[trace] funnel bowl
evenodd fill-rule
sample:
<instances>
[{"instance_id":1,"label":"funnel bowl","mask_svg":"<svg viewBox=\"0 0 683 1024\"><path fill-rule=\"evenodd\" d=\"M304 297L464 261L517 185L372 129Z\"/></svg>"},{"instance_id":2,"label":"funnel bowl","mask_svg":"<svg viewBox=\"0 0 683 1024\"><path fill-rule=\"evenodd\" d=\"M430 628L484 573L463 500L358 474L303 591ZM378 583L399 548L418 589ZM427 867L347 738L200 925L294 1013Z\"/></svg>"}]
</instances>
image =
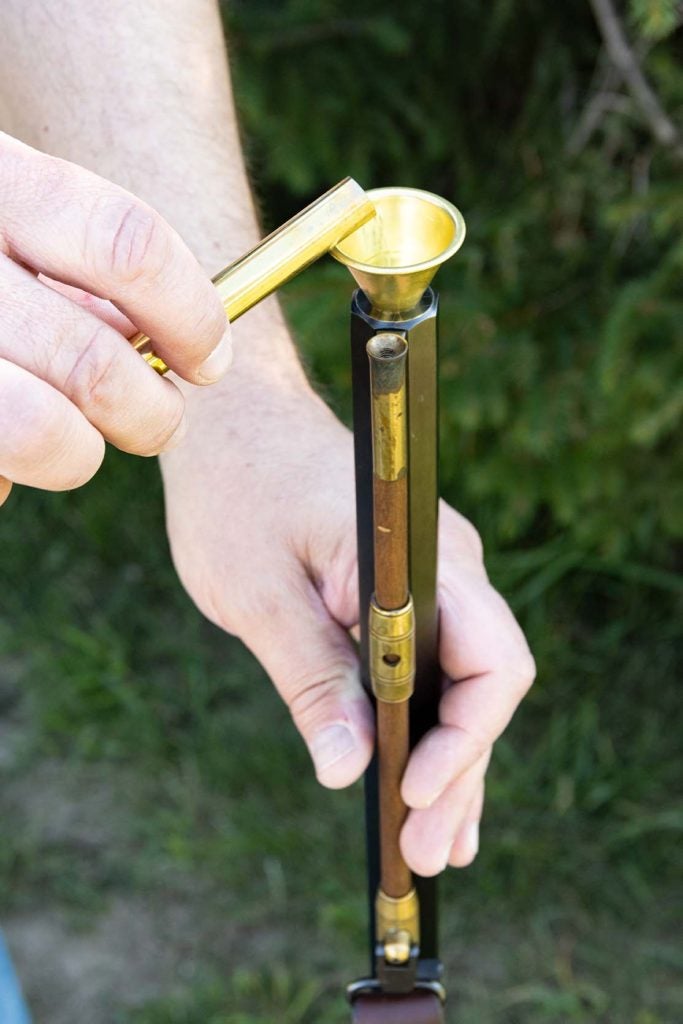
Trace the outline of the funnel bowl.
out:
<instances>
[{"instance_id":1,"label":"funnel bowl","mask_svg":"<svg viewBox=\"0 0 683 1024\"><path fill-rule=\"evenodd\" d=\"M407 312L416 306L440 265L456 253L465 238L465 222L459 210L441 197L425 191L403 187L390 187L371 190L366 194L376 208L376 216L345 238L331 250L332 256L347 267L376 310L386 314Z\"/></svg>"}]
</instances>

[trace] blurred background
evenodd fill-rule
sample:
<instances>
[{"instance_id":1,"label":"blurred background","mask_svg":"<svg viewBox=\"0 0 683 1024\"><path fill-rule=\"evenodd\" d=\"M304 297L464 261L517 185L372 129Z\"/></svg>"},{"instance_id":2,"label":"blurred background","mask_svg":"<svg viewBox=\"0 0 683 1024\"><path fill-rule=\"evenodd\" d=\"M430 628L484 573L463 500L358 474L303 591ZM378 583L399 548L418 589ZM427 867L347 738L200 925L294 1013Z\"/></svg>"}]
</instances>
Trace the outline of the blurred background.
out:
<instances>
[{"instance_id":1,"label":"blurred background","mask_svg":"<svg viewBox=\"0 0 683 1024\"><path fill-rule=\"evenodd\" d=\"M490 574L522 621L538 661L538 683L494 753L480 855L474 866L443 879L443 937L452 1024L673 1024L683 1019L683 955L677 941L683 817L675 756L681 733L676 617L682 590L675 559L683 528L680 421L683 404L683 249L681 5L669 0L613 0L631 63L620 72L596 18L605 0L489 0L396 5L385 0L235 0L225 8L246 148L266 227L279 223L347 173L368 187L399 183L430 189L456 202L469 224L466 245L436 280L442 295L442 486L444 495L475 522L484 536ZM160 484L155 464L111 451L98 478L79 492L54 496L18 489L0 515L4 584L0 608L0 913L39 1024L314 1024L347 1020L341 987L366 967L362 801L360 787L332 795L315 784L305 751L260 668L238 644L201 620L175 578L165 542ZM283 290L282 299L311 374L343 420L350 414L346 326L351 284L345 269L324 261ZM655 105L644 102L637 69L641 68Z\"/></svg>"}]
</instances>

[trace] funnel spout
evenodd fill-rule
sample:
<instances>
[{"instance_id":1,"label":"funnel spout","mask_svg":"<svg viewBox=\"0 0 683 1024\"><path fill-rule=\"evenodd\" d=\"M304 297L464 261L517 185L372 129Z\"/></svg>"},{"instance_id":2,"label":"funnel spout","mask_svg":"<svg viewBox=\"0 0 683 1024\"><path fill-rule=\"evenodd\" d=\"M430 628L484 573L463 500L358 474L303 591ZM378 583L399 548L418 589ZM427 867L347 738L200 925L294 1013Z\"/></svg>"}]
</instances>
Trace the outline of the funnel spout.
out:
<instances>
[{"instance_id":1,"label":"funnel spout","mask_svg":"<svg viewBox=\"0 0 683 1024\"><path fill-rule=\"evenodd\" d=\"M465 237L465 222L459 210L447 201L431 193L411 188L393 187L371 190L368 195L376 210L376 217L347 236L330 251L333 257L346 266L377 312L394 315L407 312L417 305L440 266L458 251Z\"/></svg>"}]
</instances>

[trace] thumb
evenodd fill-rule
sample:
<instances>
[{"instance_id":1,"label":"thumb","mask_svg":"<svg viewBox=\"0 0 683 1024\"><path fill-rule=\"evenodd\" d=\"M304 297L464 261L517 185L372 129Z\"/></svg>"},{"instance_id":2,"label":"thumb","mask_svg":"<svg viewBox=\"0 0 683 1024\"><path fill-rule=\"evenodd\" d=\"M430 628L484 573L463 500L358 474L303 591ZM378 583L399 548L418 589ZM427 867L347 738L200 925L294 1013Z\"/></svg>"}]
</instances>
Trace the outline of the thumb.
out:
<instances>
[{"instance_id":1,"label":"thumb","mask_svg":"<svg viewBox=\"0 0 683 1024\"><path fill-rule=\"evenodd\" d=\"M262 664L288 707L312 757L318 781L324 786L335 789L344 787L357 780L366 768L372 755L374 730L372 708L360 682L358 659L347 631L332 618L315 586L298 565L295 572L283 573L279 578L288 582L287 590L268 602L268 614L255 622L255 617L251 616L252 628L240 631L241 638Z\"/></svg>"}]
</instances>

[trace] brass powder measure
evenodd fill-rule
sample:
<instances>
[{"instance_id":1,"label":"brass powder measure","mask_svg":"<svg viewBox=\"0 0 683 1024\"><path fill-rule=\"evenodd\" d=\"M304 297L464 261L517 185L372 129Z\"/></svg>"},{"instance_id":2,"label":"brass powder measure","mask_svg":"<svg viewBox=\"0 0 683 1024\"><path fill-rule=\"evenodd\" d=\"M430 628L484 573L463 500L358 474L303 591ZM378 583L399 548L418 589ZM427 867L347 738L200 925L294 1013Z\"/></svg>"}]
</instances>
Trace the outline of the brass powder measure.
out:
<instances>
[{"instance_id":1,"label":"brass powder measure","mask_svg":"<svg viewBox=\"0 0 683 1024\"><path fill-rule=\"evenodd\" d=\"M228 321L232 322L328 251L346 236L375 215L375 209L367 195L353 179L346 178L264 239L250 251L223 270L212 279L222 301ZM169 368L154 352L149 338L140 332L129 341L156 371L163 375Z\"/></svg>"}]
</instances>

